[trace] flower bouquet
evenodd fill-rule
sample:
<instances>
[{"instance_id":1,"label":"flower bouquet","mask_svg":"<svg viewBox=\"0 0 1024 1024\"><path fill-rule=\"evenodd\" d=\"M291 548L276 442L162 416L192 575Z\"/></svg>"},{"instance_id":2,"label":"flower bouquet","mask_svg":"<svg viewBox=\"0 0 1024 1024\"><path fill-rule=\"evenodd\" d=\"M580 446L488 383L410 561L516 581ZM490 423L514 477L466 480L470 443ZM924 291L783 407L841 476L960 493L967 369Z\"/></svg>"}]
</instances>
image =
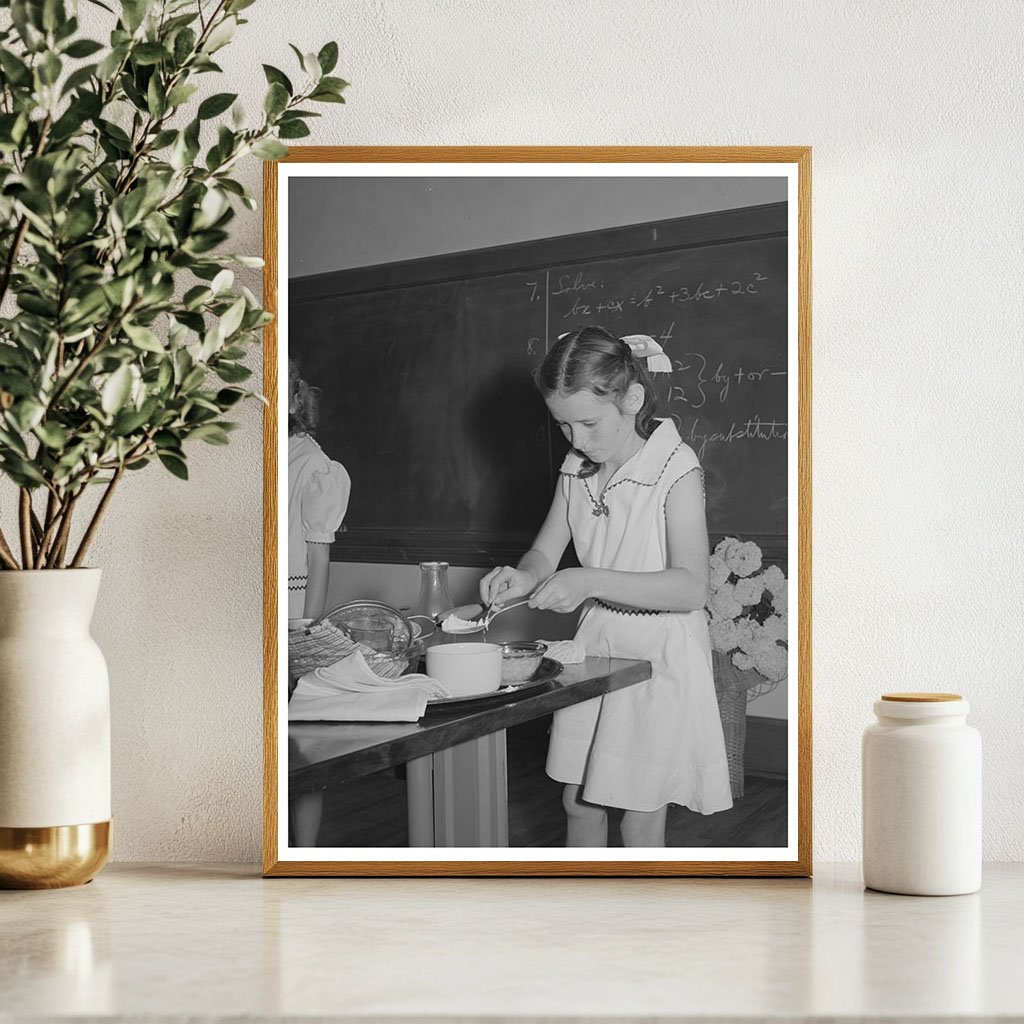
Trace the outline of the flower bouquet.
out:
<instances>
[{"instance_id":1,"label":"flower bouquet","mask_svg":"<svg viewBox=\"0 0 1024 1024\"><path fill-rule=\"evenodd\" d=\"M778 566L762 567L762 552L755 543L728 537L717 545L710 557L709 592L709 629L714 650L730 655L732 664L739 670L755 670L764 680L754 697L773 689L788 673L788 623L787 580Z\"/></svg>"},{"instance_id":2,"label":"flower bouquet","mask_svg":"<svg viewBox=\"0 0 1024 1024\"><path fill-rule=\"evenodd\" d=\"M777 566L763 567L761 550L756 544L728 537L717 545L710 557L708 614L717 692L733 797L742 797L744 789L744 759L747 702L776 688L788 671L788 625L787 580Z\"/></svg>"}]
</instances>

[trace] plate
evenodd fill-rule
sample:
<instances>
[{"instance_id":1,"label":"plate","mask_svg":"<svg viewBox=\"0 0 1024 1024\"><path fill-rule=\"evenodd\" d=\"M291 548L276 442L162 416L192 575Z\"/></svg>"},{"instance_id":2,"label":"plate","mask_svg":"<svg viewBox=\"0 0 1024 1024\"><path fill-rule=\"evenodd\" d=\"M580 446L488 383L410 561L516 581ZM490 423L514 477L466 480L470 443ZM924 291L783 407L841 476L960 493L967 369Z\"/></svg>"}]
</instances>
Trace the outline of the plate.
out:
<instances>
[{"instance_id":1,"label":"plate","mask_svg":"<svg viewBox=\"0 0 1024 1024\"><path fill-rule=\"evenodd\" d=\"M427 703L425 713L466 709L476 709L488 702L498 704L505 703L522 695L540 688L564 670L564 666L560 662L544 657L534 674L530 679L520 683L506 685L498 690L472 695L430 699Z\"/></svg>"}]
</instances>

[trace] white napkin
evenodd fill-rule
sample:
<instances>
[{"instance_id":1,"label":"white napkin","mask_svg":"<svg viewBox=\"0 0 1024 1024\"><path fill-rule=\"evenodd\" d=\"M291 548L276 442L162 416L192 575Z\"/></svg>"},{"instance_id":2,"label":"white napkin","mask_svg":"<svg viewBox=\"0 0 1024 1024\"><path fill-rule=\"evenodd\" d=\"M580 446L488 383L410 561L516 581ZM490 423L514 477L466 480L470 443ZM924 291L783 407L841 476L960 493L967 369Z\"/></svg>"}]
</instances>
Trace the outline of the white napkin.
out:
<instances>
[{"instance_id":1,"label":"white napkin","mask_svg":"<svg viewBox=\"0 0 1024 1024\"><path fill-rule=\"evenodd\" d=\"M546 644L548 648L545 656L564 664L574 664L583 662L586 656L583 645L577 639L552 641L545 640L539 641Z\"/></svg>"},{"instance_id":2,"label":"white napkin","mask_svg":"<svg viewBox=\"0 0 1024 1024\"><path fill-rule=\"evenodd\" d=\"M288 705L288 721L417 721L424 713L429 698L450 696L440 681L426 675L412 673L393 679L382 677L373 672L366 663L361 653L357 651L329 666L318 668L300 677Z\"/></svg>"}]
</instances>

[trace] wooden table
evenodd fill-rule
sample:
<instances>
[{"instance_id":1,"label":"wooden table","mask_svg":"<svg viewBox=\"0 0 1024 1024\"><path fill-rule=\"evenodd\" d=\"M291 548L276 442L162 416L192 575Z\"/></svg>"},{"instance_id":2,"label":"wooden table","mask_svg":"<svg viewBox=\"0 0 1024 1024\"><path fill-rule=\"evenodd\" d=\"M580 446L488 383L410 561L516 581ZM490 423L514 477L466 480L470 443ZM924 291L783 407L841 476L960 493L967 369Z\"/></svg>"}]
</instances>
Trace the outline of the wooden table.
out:
<instances>
[{"instance_id":1,"label":"wooden table","mask_svg":"<svg viewBox=\"0 0 1024 1024\"><path fill-rule=\"evenodd\" d=\"M431 710L416 723L290 723L288 764L290 797L342 783L406 762L407 768L409 841L411 847L471 847L508 846L506 728L651 678L651 663L642 660L587 658L581 664L568 666L540 687L474 706L467 703L452 711Z\"/></svg>"}]
</instances>

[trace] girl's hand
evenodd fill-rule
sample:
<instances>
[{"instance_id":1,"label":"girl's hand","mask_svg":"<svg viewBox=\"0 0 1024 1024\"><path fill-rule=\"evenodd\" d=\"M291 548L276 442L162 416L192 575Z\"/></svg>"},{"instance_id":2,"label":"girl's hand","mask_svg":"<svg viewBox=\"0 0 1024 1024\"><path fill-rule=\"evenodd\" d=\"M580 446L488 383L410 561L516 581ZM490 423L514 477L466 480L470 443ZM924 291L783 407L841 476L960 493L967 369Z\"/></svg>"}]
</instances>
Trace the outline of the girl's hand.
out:
<instances>
[{"instance_id":1,"label":"girl's hand","mask_svg":"<svg viewBox=\"0 0 1024 1024\"><path fill-rule=\"evenodd\" d=\"M480 582L480 597L485 606L493 604L500 605L528 594L535 586L535 579L531 573L508 566L501 566L490 571Z\"/></svg>"},{"instance_id":2,"label":"girl's hand","mask_svg":"<svg viewBox=\"0 0 1024 1024\"><path fill-rule=\"evenodd\" d=\"M556 572L538 588L529 601L530 607L566 613L574 610L591 596L592 580L589 570L585 568L573 568Z\"/></svg>"}]
</instances>

